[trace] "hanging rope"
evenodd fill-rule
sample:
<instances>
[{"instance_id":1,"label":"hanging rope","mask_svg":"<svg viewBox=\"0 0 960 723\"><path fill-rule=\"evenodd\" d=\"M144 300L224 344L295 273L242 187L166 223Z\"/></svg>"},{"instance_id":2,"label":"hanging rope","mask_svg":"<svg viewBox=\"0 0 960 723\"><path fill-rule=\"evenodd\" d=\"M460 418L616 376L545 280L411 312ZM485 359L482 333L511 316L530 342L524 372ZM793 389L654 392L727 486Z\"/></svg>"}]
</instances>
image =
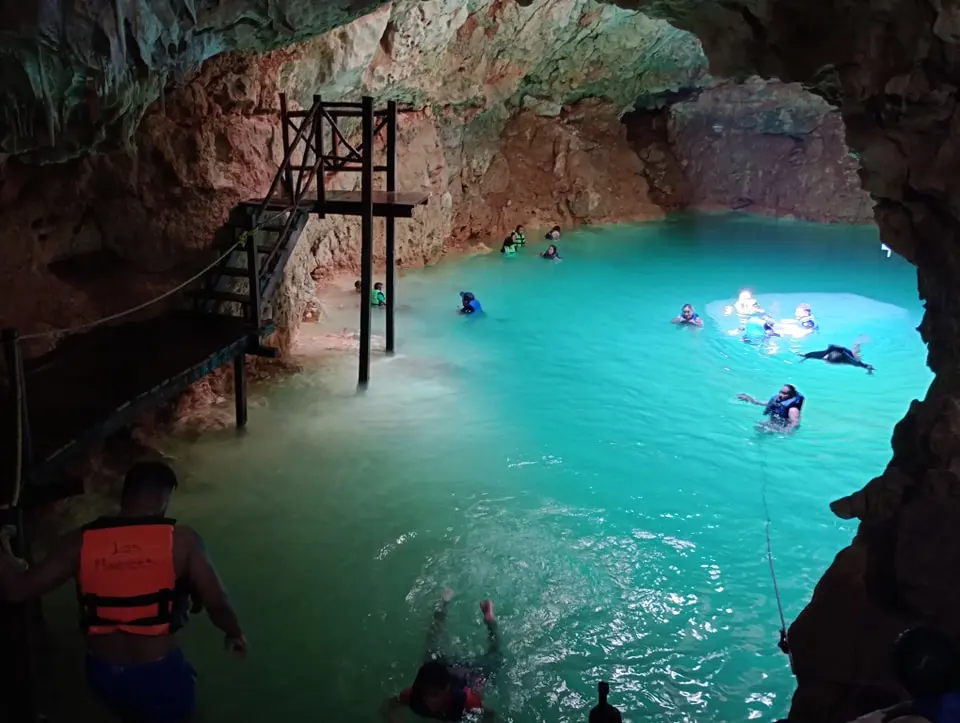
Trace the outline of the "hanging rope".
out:
<instances>
[{"instance_id":1,"label":"hanging rope","mask_svg":"<svg viewBox=\"0 0 960 723\"><path fill-rule=\"evenodd\" d=\"M771 520L766 494L766 488L768 480L766 461L762 459L760 464L762 475L761 494L765 516L765 530L767 557L781 625L778 646L781 651L788 655L792 669L793 661L789 645L787 627L780 593L776 575L770 534Z\"/></svg>"}]
</instances>

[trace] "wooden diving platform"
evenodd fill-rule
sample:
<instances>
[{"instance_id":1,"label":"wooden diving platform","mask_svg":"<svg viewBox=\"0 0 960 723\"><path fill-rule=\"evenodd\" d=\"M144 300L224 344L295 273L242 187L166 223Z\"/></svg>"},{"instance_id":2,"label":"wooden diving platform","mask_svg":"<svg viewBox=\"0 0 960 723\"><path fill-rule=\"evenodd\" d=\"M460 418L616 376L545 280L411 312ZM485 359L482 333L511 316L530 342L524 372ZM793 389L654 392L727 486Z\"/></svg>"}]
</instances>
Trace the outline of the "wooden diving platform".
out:
<instances>
[{"instance_id":1,"label":"wooden diving platform","mask_svg":"<svg viewBox=\"0 0 960 723\"><path fill-rule=\"evenodd\" d=\"M326 190L322 201L318 199L316 193L309 194L299 200L297 205L300 209L319 216L332 215L362 216L364 212L362 204L361 191ZM391 192L374 190L372 194L373 200L373 215L377 217L398 218L412 218L414 208L425 205L428 200L428 194L415 192ZM267 212L277 212L286 210L292 207L294 202L282 196L268 199L249 199L243 203L248 207L262 209Z\"/></svg>"},{"instance_id":2,"label":"wooden diving platform","mask_svg":"<svg viewBox=\"0 0 960 723\"><path fill-rule=\"evenodd\" d=\"M24 361L24 385L32 460L25 467L24 487L43 484L57 469L109 435L134 422L145 411L185 390L189 385L242 354L250 344L251 328L243 318L175 311L149 320L102 327L65 339L56 349L42 356ZM3 416L0 456L12 460L17 437L10 414ZM3 409L9 409L12 402L6 399ZM273 327L268 325L261 333L268 333Z\"/></svg>"}]
</instances>

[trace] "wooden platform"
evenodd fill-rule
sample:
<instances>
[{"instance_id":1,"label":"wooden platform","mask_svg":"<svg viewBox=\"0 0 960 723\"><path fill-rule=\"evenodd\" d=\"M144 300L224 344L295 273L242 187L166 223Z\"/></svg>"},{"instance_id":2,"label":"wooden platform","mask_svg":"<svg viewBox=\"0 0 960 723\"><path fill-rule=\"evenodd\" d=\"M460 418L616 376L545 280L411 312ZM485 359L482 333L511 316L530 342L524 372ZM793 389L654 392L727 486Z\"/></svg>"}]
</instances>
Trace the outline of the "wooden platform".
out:
<instances>
[{"instance_id":1,"label":"wooden platform","mask_svg":"<svg viewBox=\"0 0 960 723\"><path fill-rule=\"evenodd\" d=\"M323 204L318 202L315 192L301 200L299 207L317 215L339 215L362 216L361 191L326 190ZM373 216L380 217L411 218L415 207L425 205L428 200L428 193L414 193L373 191ZM290 207L290 202L280 197L271 200L266 207L266 211L281 211ZM244 202L246 206L259 208L263 203L263 199L251 199Z\"/></svg>"},{"instance_id":2,"label":"wooden platform","mask_svg":"<svg viewBox=\"0 0 960 723\"><path fill-rule=\"evenodd\" d=\"M57 467L112 433L131 423L146 410L182 391L190 384L231 360L248 345L249 327L239 318L181 312L173 312L155 319L116 326L105 326L65 340L54 351L25 363L26 391L34 458L28 482L41 485ZM0 455L11 460L16 436L9 415L5 415L0 427Z\"/></svg>"}]
</instances>

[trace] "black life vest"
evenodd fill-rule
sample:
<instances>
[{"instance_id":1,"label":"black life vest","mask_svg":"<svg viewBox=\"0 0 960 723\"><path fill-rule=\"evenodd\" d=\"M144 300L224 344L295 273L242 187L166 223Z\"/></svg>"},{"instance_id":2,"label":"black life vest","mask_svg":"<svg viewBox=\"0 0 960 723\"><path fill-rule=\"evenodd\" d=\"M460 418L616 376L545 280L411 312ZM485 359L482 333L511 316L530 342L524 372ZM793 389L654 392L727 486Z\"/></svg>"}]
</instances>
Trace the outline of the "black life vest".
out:
<instances>
[{"instance_id":1,"label":"black life vest","mask_svg":"<svg viewBox=\"0 0 960 723\"><path fill-rule=\"evenodd\" d=\"M465 711L468 691L467 680L454 668L448 666L451 682L452 691L447 708L442 713L438 714L431 711L426 707L422 699L412 691L409 706L412 711L421 717L447 721L458 721L462 719Z\"/></svg>"}]
</instances>

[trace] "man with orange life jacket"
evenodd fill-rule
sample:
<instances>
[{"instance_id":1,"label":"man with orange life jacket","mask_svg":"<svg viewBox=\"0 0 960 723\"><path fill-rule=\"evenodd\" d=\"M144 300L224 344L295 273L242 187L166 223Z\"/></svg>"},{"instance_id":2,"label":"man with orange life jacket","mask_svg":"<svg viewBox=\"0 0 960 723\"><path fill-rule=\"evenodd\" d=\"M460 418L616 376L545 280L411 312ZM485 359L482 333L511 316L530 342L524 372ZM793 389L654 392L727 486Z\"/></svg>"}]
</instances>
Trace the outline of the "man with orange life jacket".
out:
<instances>
[{"instance_id":1,"label":"man with orange life jacket","mask_svg":"<svg viewBox=\"0 0 960 723\"><path fill-rule=\"evenodd\" d=\"M183 723L194 715L196 673L176 644L175 633L185 624L192 599L206 609L212 623L224 633L227 649L242 656L248 647L235 613L197 532L164 516L177 480L171 467L157 462L135 464L126 475L119 516L102 518L64 536L55 549L33 568L24 571L10 555L0 551L0 599L16 602L39 596L76 577L82 627L87 636L86 680L93 691L124 723Z\"/></svg>"}]
</instances>

